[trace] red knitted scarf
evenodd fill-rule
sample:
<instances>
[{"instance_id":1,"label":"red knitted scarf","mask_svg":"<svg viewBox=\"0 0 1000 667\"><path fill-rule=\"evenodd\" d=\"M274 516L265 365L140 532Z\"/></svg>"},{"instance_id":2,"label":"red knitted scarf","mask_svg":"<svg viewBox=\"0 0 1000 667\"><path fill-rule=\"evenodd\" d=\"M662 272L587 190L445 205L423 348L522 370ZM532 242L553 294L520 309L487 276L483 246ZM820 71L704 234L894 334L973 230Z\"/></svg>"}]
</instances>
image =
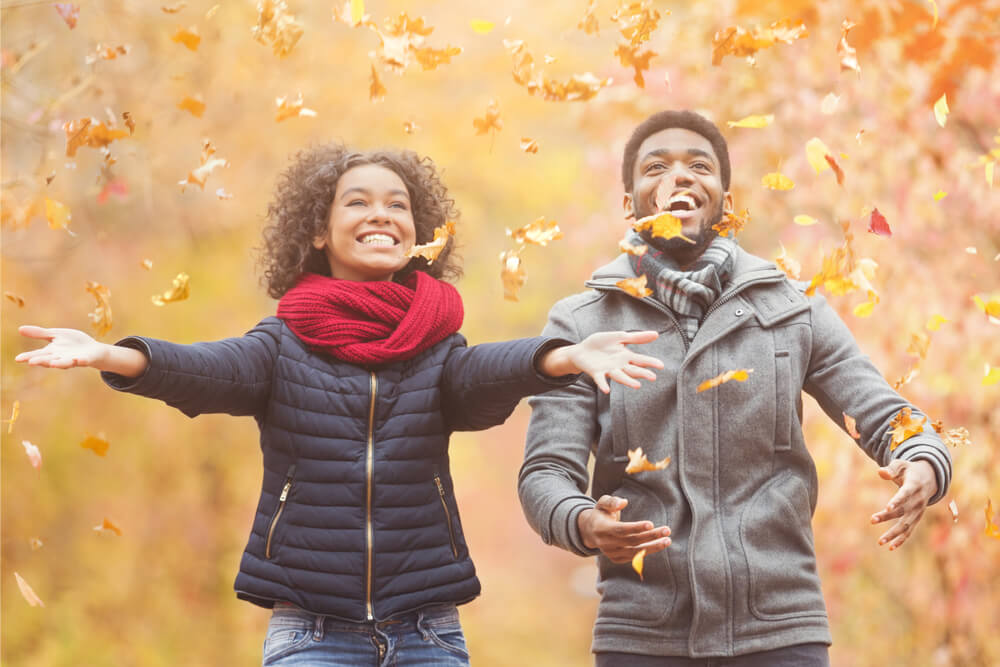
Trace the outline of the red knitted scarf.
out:
<instances>
[{"instance_id":1,"label":"red knitted scarf","mask_svg":"<svg viewBox=\"0 0 1000 667\"><path fill-rule=\"evenodd\" d=\"M331 278L308 272L279 300L277 316L286 322L293 332L313 350L327 353L340 360L362 365L381 364L410 359L456 332L463 323L464 309L456 288L417 270L402 284L386 281L358 282Z\"/></svg>"}]
</instances>

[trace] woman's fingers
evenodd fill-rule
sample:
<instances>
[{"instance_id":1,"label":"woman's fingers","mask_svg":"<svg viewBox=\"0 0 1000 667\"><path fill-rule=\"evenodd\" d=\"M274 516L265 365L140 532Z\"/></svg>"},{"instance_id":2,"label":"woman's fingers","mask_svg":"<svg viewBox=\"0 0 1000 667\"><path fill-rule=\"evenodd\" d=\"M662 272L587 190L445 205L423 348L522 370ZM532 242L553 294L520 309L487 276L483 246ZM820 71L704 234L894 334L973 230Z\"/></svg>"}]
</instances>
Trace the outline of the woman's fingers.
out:
<instances>
[{"instance_id":1,"label":"woman's fingers","mask_svg":"<svg viewBox=\"0 0 1000 667\"><path fill-rule=\"evenodd\" d=\"M651 356L632 353L629 363L636 366L650 367L663 369L664 365L662 361L656 358Z\"/></svg>"},{"instance_id":2,"label":"woman's fingers","mask_svg":"<svg viewBox=\"0 0 1000 667\"><path fill-rule=\"evenodd\" d=\"M619 332L620 340L623 344L642 344L651 342L658 337L658 333L655 331L638 331L636 332Z\"/></svg>"},{"instance_id":3,"label":"woman's fingers","mask_svg":"<svg viewBox=\"0 0 1000 667\"><path fill-rule=\"evenodd\" d=\"M18 330L21 335L31 338L35 338L51 340L53 336L48 329L33 325L22 325Z\"/></svg>"}]
</instances>

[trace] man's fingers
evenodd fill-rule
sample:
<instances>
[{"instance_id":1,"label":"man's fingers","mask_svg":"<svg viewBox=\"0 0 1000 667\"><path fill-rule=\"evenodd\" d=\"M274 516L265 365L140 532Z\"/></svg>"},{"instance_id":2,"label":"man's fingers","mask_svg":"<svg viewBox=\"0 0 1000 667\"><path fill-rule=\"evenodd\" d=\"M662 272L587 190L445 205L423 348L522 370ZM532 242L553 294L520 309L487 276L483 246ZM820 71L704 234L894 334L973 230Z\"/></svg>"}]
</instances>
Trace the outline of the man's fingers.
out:
<instances>
[{"instance_id":1,"label":"man's fingers","mask_svg":"<svg viewBox=\"0 0 1000 667\"><path fill-rule=\"evenodd\" d=\"M628 499L610 495L602 495L598 500L596 504L596 508L605 512L612 513L619 511L625 507L628 503Z\"/></svg>"}]
</instances>

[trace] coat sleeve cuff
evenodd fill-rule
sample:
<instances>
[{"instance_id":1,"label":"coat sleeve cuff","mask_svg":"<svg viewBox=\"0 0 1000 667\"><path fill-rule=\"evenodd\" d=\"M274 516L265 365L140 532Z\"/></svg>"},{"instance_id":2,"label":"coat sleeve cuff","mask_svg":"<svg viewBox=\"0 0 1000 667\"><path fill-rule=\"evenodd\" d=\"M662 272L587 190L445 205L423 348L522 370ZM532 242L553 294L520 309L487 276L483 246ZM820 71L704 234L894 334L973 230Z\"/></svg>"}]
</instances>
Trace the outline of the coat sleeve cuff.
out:
<instances>
[{"instance_id":1,"label":"coat sleeve cuff","mask_svg":"<svg viewBox=\"0 0 1000 667\"><path fill-rule=\"evenodd\" d=\"M133 392L145 385L150 375L151 362L140 375L135 377L127 377L119 374L106 371L101 371L101 378L110 387L120 391ZM138 337L131 336L118 341L114 345L137 350L146 356L147 360L152 361L152 351L147 341Z\"/></svg>"},{"instance_id":2,"label":"coat sleeve cuff","mask_svg":"<svg viewBox=\"0 0 1000 667\"><path fill-rule=\"evenodd\" d=\"M539 370L541 357L547 352L556 348L575 344L573 342L562 338L547 338L536 349L532 356L531 362L537 377L544 383L553 387L559 387L571 385L581 377L582 373L564 375L557 377L551 377L544 374Z\"/></svg>"},{"instance_id":3,"label":"coat sleeve cuff","mask_svg":"<svg viewBox=\"0 0 1000 667\"><path fill-rule=\"evenodd\" d=\"M588 548L583 542L578 526L578 517L582 511L593 508L595 504L594 500L588 496L581 495L566 498L553 510L550 520L550 542L554 542L581 556L590 556L599 554L601 550Z\"/></svg>"},{"instance_id":4,"label":"coat sleeve cuff","mask_svg":"<svg viewBox=\"0 0 1000 667\"><path fill-rule=\"evenodd\" d=\"M925 460L933 467L937 483L937 491L927 504L932 505L944 498L950 485L952 468L950 458L947 453L931 443L919 442L904 441L894 454L893 459L900 459L908 461Z\"/></svg>"}]
</instances>

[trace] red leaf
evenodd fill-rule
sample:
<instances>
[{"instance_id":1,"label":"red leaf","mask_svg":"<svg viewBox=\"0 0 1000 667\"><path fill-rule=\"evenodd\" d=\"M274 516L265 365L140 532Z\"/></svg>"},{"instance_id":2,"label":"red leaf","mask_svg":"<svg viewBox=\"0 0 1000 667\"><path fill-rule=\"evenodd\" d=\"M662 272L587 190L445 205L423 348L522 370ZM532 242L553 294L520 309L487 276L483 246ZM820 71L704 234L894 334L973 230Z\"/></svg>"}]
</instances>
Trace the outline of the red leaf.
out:
<instances>
[{"instance_id":1,"label":"red leaf","mask_svg":"<svg viewBox=\"0 0 1000 667\"><path fill-rule=\"evenodd\" d=\"M885 217L875 208L871 213L868 231L880 236L890 237L892 236L892 232Z\"/></svg>"}]
</instances>

